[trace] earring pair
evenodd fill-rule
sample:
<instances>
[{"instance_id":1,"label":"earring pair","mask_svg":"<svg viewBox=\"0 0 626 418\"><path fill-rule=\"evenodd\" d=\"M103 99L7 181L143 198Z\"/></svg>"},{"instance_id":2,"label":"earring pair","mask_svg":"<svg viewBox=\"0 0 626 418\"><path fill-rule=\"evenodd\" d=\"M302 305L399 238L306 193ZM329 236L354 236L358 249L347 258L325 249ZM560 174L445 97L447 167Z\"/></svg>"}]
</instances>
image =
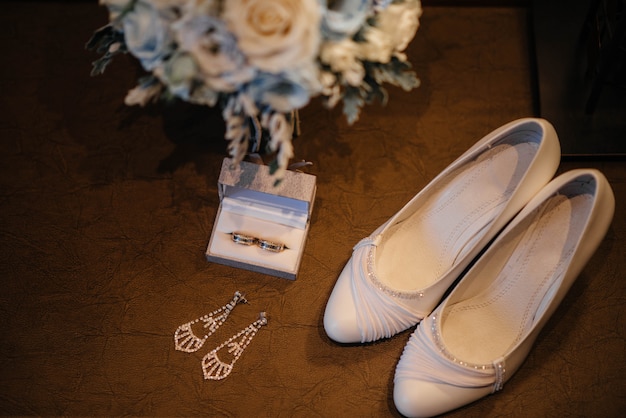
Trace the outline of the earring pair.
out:
<instances>
[{"instance_id":1,"label":"earring pair","mask_svg":"<svg viewBox=\"0 0 626 418\"><path fill-rule=\"evenodd\" d=\"M268 323L266 312L261 312L258 319L205 355L202 360L203 377L208 380L222 380L230 374L234 365L259 330ZM235 306L239 303L248 303L242 292L236 291L231 301L218 309L210 313L181 325L177 328L174 334L175 350L191 353L198 351L206 341L226 320ZM192 328L198 322L204 322L203 328L207 329L206 333L201 337L196 336ZM233 357L229 363L220 360L218 352L226 347Z\"/></svg>"}]
</instances>

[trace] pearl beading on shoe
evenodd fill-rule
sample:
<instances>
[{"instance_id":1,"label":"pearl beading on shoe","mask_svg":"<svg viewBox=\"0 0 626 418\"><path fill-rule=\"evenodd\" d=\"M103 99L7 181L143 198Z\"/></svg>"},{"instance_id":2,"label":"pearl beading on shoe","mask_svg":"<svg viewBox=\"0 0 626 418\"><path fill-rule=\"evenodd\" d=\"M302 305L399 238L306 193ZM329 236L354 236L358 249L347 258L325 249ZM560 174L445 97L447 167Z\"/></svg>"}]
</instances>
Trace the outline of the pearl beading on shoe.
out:
<instances>
[{"instance_id":1,"label":"pearl beading on shoe","mask_svg":"<svg viewBox=\"0 0 626 418\"><path fill-rule=\"evenodd\" d=\"M495 377L492 393L494 393L502 389L503 387L506 374L505 362L504 358L500 358L489 364L480 364L462 361L458 359L451 353L447 350L443 343L437 322L437 315L432 315L431 332L435 343L441 355L450 361L458 365L468 369L479 371L493 370Z\"/></svg>"},{"instance_id":2,"label":"pearl beading on shoe","mask_svg":"<svg viewBox=\"0 0 626 418\"><path fill-rule=\"evenodd\" d=\"M504 362L504 358L494 361L493 365L495 370L496 378L492 392L493 393L498 392L496 391L502 390L504 383L505 375L506 371Z\"/></svg>"},{"instance_id":3,"label":"pearl beading on shoe","mask_svg":"<svg viewBox=\"0 0 626 418\"><path fill-rule=\"evenodd\" d=\"M393 297L401 299L418 299L424 296L424 291L401 291L392 288L384 284L380 281L375 273L374 268L374 251L375 245L373 245L368 249L367 260L367 274L368 278L375 287L379 290Z\"/></svg>"}]
</instances>

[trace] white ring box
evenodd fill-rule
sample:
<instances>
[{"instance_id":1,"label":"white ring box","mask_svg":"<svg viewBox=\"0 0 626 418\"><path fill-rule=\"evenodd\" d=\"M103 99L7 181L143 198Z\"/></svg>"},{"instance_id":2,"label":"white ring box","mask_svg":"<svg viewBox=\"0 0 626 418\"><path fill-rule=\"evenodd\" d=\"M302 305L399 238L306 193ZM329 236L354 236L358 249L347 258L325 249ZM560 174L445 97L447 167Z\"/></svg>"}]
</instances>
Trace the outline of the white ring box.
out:
<instances>
[{"instance_id":1,"label":"white ring box","mask_svg":"<svg viewBox=\"0 0 626 418\"><path fill-rule=\"evenodd\" d=\"M218 189L220 204L207 249L206 256L208 261L288 279L296 280L310 225L310 219L316 191L316 176L309 174L288 170L280 183L275 186L276 178L270 174L268 166L243 161L238 165L233 165L231 158L224 158L218 182ZM233 242L232 237L233 231L263 240L284 244L287 248L278 253L262 249L256 245L247 246Z\"/></svg>"}]
</instances>

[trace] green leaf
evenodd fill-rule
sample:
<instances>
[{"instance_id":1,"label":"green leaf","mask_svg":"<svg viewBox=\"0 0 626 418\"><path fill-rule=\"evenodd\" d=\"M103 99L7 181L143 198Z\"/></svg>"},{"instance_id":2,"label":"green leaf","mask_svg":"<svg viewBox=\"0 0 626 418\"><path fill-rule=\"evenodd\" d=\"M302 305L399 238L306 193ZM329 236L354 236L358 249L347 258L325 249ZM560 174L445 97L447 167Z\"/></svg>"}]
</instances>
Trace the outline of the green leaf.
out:
<instances>
[{"instance_id":1,"label":"green leaf","mask_svg":"<svg viewBox=\"0 0 626 418\"><path fill-rule=\"evenodd\" d=\"M111 25L108 25L95 32L85 46L86 49L91 50L104 54L102 57L92 63L93 67L91 73L92 76L102 74L115 56L119 54L128 52L124 39L123 33L115 30ZM117 48L112 48L115 44Z\"/></svg>"}]
</instances>

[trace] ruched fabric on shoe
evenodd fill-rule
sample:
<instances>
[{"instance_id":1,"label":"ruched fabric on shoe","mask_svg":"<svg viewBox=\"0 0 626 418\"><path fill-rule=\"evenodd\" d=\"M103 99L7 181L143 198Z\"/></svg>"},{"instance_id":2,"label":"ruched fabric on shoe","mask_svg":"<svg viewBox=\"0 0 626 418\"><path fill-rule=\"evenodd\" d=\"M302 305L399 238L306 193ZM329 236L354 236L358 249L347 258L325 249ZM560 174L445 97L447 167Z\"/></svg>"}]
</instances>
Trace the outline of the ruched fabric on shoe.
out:
<instances>
[{"instance_id":1,"label":"ruched fabric on shoe","mask_svg":"<svg viewBox=\"0 0 626 418\"><path fill-rule=\"evenodd\" d=\"M410 338L403 352L395 373L394 381L396 385L403 380L416 380L434 383L441 383L454 386L473 388L493 386L493 391L501 388L497 371L498 364L480 365L473 365L457 362L442 353L442 349L437 343L436 315L432 315L422 321Z\"/></svg>"},{"instance_id":2,"label":"ruched fabric on shoe","mask_svg":"<svg viewBox=\"0 0 626 418\"><path fill-rule=\"evenodd\" d=\"M348 343L367 342L390 337L415 325L428 315L469 264L494 237L553 176L559 163L559 142L553 127L545 120L528 118L514 121L499 128L483 138L445 169L389 220L355 247L351 258L342 271L329 298L324 317L324 326L329 337L337 342Z\"/></svg>"},{"instance_id":3,"label":"ruched fabric on shoe","mask_svg":"<svg viewBox=\"0 0 626 418\"><path fill-rule=\"evenodd\" d=\"M614 197L607 179L597 170L580 169L564 173L547 184L522 210L502 232L437 309L420 323L408 342L397 366L394 381L394 401L399 411L408 416L434 416L468 404L501 389L505 383L521 366L538 336L607 232L614 213Z\"/></svg>"},{"instance_id":4,"label":"ruched fabric on shoe","mask_svg":"<svg viewBox=\"0 0 626 418\"><path fill-rule=\"evenodd\" d=\"M422 320L426 314L412 306L412 299L393 296L383 289L381 289L374 284L369 276L368 261L370 251L375 251L377 241L369 237L360 241L354 248L352 267L352 293L357 314L357 323L361 336L361 342L373 341L383 338L388 338L413 326Z\"/></svg>"}]
</instances>

